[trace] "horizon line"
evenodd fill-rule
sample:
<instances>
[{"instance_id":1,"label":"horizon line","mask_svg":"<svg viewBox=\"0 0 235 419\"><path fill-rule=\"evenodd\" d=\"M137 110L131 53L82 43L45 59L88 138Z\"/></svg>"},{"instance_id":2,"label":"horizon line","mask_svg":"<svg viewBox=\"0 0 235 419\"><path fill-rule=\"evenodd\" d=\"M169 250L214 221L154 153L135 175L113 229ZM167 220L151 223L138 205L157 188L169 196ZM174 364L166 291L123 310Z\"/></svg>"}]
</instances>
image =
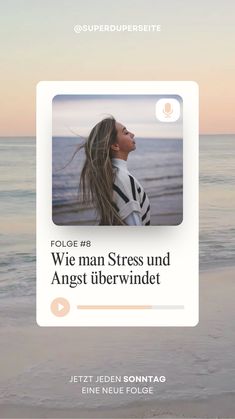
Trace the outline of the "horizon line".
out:
<instances>
[{"instance_id":1,"label":"horizon line","mask_svg":"<svg viewBox=\"0 0 235 419\"><path fill-rule=\"evenodd\" d=\"M35 134L33 135L0 135L0 138L35 138L36 140L36 136ZM235 135L235 131L233 134L233 132L231 133L199 133L199 136L221 136L219 135L230 136ZM167 139L173 139L177 138L181 139L181 137L140 137L135 137L138 138L148 138ZM52 135L52 138L82 138L79 136L62 136Z\"/></svg>"}]
</instances>

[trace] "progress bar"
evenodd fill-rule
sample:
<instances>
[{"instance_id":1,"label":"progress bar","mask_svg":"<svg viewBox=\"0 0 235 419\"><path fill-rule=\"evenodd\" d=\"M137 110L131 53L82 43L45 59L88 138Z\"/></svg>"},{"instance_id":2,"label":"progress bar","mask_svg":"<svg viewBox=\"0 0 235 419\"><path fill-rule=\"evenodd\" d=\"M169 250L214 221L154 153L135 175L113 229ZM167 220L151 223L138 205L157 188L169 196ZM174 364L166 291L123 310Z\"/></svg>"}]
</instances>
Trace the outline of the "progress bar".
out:
<instances>
[{"instance_id":1,"label":"progress bar","mask_svg":"<svg viewBox=\"0 0 235 419\"><path fill-rule=\"evenodd\" d=\"M182 310L186 307L183 305L152 305L154 306L148 305L79 305L78 304L77 309L88 310L147 310L151 309L158 310Z\"/></svg>"}]
</instances>

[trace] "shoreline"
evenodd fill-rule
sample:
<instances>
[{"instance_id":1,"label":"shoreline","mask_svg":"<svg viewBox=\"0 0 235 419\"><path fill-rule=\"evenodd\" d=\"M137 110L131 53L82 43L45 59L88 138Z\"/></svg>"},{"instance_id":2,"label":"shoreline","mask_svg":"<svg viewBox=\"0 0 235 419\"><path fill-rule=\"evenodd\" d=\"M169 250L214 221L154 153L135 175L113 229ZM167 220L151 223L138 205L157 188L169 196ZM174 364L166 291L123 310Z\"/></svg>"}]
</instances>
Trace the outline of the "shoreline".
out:
<instances>
[{"instance_id":1,"label":"shoreline","mask_svg":"<svg viewBox=\"0 0 235 419\"><path fill-rule=\"evenodd\" d=\"M129 327L117 328L41 328L36 325L34 302L23 299L17 305L17 297L4 300L1 305L2 313L2 325L0 335L2 350L0 387L2 391L0 410L0 418L98 418L213 418L235 418L235 393L230 392L234 387L234 370L235 356L231 350L235 343L235 332L228 325L234 305L233 297L235 288L234 276L235 266L200 272L200 316L199 325L193 328L150 328L133 328ZM159 387L158 400L156 398L141 401L137 399L127 400L123 398L106 399L106 406L102 405L103 401L90 398L81 398L76 387L66 387L67 377L76 370L83 375L94 370L104 372L107 364L111 374L139 371L139 361L143 371L147 374L160 371L169 378L169 388L167 393ZM49 407L40 406L40 400L47 400ZM72 407L55 407L59 404ZM55 353L55 348L60 348L59 353ZM181 399L177 398L179 388ZM53 379L59 383L57 388ZM76 408L76 403L83 406ZM94 346L97 352L94 357ZM23 406L24 401L29 404ZM113 407L119 402L119 406Z\"/></svg>"},{"instance_id":2,"label":"shoreline","mask_svg":"<svg viewBox=\"0 0 235 419\"><path fill-rule=\"evenodd\" d=\"M12 315L16 320L15 326L26 326L26 323L21 322L25 318L30 319L30 322L27 322L27 326L30 327L34 326L38 327L36 320L36 294L32 294L29 296L4 296L0 298L1 314L1 319L11 319ZM231 264L232 265L219 266L211 267L207 266L199 267L199 290L200 294L199 303L201 307L202 294L202 290L206 285L203 281L220 281L219 275L226 280L226 277L232 278L235 277L235 265ZM3 324L0 319L0 324L4 329L4 322ZM99 327L102 329L111 329L116 327L105 328ZM128 329L126 328L134 329L130 327L123 327L123 329ZM199 324L200 322L200 313L199 311ZM160 330L165 328L159 327ZM46 328L39 328L40 329L48 329ZM17 304L20 302L22 304Z\"/></svg>"}]
</instances>

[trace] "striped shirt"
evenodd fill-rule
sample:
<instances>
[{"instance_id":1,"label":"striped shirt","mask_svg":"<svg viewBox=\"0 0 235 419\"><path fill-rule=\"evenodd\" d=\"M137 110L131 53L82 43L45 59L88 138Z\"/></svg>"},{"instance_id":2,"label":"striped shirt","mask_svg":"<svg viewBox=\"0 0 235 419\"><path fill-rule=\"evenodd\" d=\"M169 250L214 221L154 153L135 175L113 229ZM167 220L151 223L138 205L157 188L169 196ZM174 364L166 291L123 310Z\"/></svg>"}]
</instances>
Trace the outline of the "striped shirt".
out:
<instances>
[{"instance_id":1,"label":"striped shirt","mask_svg":"<svg viewBox=\"0 0 235 419\"><path fill-rule=\"evenodd\" d=\"M128 170L126 161L119 159L112 159L112 163L115 173L115 177L113 187L113 191L114 203L115 207L118 212L121 219L124 220L131 214L136 211L139 214L142 221L142 225L150 225L150 205L148 197L145 192L141 184L132 176Z\"/></svg>"}]
</instances>

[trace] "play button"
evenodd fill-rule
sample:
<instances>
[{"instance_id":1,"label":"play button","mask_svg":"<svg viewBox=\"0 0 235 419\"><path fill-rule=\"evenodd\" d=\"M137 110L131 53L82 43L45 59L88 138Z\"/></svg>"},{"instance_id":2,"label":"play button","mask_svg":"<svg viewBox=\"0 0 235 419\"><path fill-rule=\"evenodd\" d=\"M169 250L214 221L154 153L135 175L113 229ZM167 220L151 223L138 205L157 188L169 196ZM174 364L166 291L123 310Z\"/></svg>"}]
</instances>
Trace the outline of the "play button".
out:
<instances>
[{"instance_id":1,"label":"play button","mask_svg":"<svg viewBox=\"0 0 235 419\"><path fill-rule=\"evenodd\" d=\"M66 316L69 313L70 309L69 301L64 298L60 297L55 299L54 299L51 304L51 310L54 315L58 317L62 317Z\"/></svg>"}]
</instances>

